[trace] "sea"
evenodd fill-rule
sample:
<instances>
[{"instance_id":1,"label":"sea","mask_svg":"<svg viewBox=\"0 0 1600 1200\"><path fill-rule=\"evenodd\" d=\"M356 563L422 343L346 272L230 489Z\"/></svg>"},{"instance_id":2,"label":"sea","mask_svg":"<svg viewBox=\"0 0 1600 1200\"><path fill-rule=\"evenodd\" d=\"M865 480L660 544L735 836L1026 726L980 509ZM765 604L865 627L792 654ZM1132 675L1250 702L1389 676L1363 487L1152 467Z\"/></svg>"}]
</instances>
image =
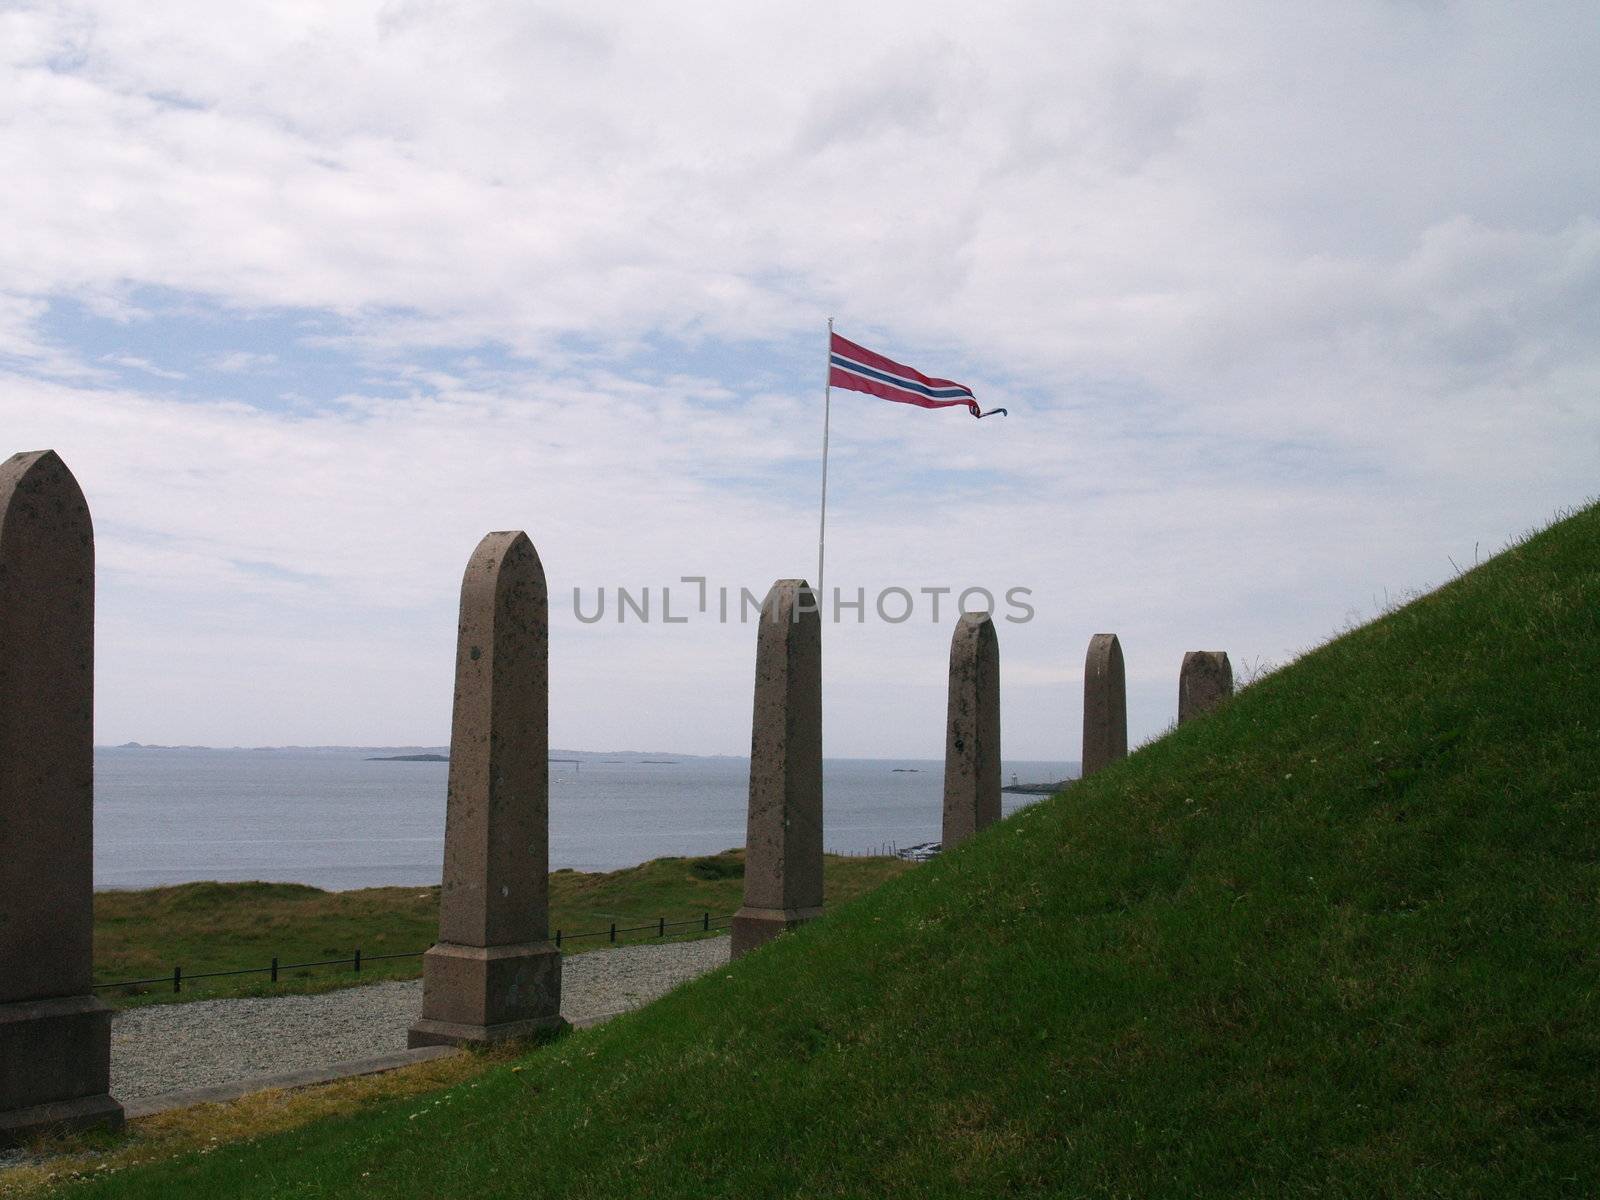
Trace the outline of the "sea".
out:
<instances>
[{"instance_id":1,"label":"sea","mask_svg":"<svg viewBox=\"0 0 1600 1200\"><path fill-rule=\"evenodd\" d=\"M437 884L441 877L447 762L378 760L415 749L357 748L214 749L138 747L95 749L95 884L98 889L141 888L205 880L295 882L330 890ZM611 871L660 857L709 855L744 844L749 763L741 758L600 754L550 764L550 868ZM943 772L942 760L830 759L824 763L824 846L838 854L889 853L940 839ZM1004 782L1052 782L1077 776L1076 762L1005 761ZM1005 794L1002 802L1007 815L1038 796Z\"/></svg>"}]
</instances>

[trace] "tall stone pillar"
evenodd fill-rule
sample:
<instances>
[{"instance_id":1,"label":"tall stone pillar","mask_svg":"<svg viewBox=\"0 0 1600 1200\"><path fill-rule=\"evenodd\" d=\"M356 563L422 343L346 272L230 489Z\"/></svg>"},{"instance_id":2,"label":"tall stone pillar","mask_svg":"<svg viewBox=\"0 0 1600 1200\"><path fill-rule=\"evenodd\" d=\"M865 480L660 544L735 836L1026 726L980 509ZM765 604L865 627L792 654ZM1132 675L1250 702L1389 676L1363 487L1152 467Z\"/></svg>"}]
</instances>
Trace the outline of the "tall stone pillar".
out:
<instances>
[{"instance_id":1,"label":"tall stone pillar","mask_svg":"<svg viewBox=\"0 0 1600 1200\"><path fill-rule=\"evenodd\" d=\"M961 615L952 638L950 657L942 841L942 849L947 850L1001 818L1001 761L998 639L993 621L987 612Z\"/></svg>"},{"instance_id":2,"label":"tall stone pillar","mask_svg":"<svg viewBox=\"0 0 1600 1200\"><path fill-rule=\"evenodd\" d=\"M416 1046L494 1042L560 1027L561 955L548 940L548 622L546 581L538 555L524 532L486 534L469 561L462 584L448 791L439 941L424 956L423 1016L410 1027L408 1043Z\"/></svg>"},{"instance_id":3,"label":"tall stone pillar","mask_svg":"<svg viewBox=\"0 0 1600 1200\"><path fill-rule=\"evenodd\" d=\"M1092 637L1086 657L1084 680L1082 753L1081 777L1086 778L1111 763L1127 756L1126 690L1124 662L1119 640L1115 634L1097 634Z\"/></svg>"},{"instance_id":4,"label":"tall stone pillar","mask_svg":"<svg viewBox=\"0 0 1600 1200\"><path fill-rule=\"evenodd\" d=\"M1184 655L1180 672L1178 714L1179 725L1211 710L1233 693L1233 679L1230 661L1225 651L1190 651Z\"/></svg>"},{"instance_id":5,"label":"tall stone pillar","mask_svg":"<svg viewBox=\"0 0 1600 1200\"><path fill-rule=\"evenodd\" d=\"M14 455L0 465L0 1147L52 1130L122 1126L123 1108L109 1094L111 1010L92 994L93 843L93 708L94 552L92 523L85 499L72 473L52 450Z\"/></svg>"},{"instance_id":6,"label":"tall stone pillar","mask_svg":"<svg viewBox=\"0 0 1600 1200\"><path fill-rule=\"evenodd\" d=\"M744 903L732 922L732 955L736 957L823 913L823 805L821 715L821 624L808 584L801 579L775 582L763 605L758 635L751 753Z\"/></svg>"}]
</instances>

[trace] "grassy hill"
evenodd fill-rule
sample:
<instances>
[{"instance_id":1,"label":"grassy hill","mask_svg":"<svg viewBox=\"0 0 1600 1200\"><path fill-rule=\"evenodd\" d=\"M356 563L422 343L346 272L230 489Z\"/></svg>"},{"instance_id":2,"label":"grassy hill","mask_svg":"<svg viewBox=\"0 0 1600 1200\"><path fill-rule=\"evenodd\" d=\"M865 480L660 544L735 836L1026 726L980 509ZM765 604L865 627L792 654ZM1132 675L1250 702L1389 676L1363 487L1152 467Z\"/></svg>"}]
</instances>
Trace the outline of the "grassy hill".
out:
<instances>
[{"instance_id":1,"label":"grassy hill","mask_svg":"<svg viewBox=\"0 0 1600 1200\"><path fill-rule=\"evenodd\" d=\"M957 1196L1039 1193L1106 1196L1592 1195L1600 1180L1600 512L1589 508L1406 608L1335 641L1242 693L1232 704L763 951L610 1025L565 1038L457 1089L87 1184L83 1194L129 1196Z\"/></svg>"}]
</instances>

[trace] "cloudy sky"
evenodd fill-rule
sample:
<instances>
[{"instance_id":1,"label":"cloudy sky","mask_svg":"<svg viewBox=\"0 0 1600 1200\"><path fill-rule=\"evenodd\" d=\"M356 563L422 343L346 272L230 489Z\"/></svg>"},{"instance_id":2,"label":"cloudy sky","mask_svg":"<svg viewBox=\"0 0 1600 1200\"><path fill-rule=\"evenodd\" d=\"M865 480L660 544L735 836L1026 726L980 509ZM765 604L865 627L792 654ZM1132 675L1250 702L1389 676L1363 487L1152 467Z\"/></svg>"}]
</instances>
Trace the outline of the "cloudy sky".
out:
<instances>
[{"instance_id":1,"label":"cloudy sky","mask_svg":"<svg viewBox=\"0 0 1600 1200\"><path fill-rule=\"evenodd\" d=\"M1135 741L1172 721L1182 651L1224 647L1237 667L1283 661L1600 491L1600 27L1590 3L893 3L544 5L400 0L387 3L0 4L0 451L56 447L89 495L99 547L98 741L435 744L447 738L459 573L482 532L526 528L541 553L552 590L552 735L558 746L745 753L756 629L716 620L715 592L814 574L825 320L874 349L969 384L1010 416L984 420L835 394L827 581L869 604L825 631L828 754L941 755L949 599L934 622L925 588L1031 588L1034 620L1000 624L1007 757L1077 758L1083 652L1095 631L1122 636ZM616 587L653 590L652 623L615 621ZM888 586L917 594L912 620L884 623L870 599ZM590 614L603 586L612 609L595 625L574 618L573 588ZM707 577L713 612L698 614L686 575ZM660 588L671 585L684 624L660 623Z\"/></svg>"}]
</instances>

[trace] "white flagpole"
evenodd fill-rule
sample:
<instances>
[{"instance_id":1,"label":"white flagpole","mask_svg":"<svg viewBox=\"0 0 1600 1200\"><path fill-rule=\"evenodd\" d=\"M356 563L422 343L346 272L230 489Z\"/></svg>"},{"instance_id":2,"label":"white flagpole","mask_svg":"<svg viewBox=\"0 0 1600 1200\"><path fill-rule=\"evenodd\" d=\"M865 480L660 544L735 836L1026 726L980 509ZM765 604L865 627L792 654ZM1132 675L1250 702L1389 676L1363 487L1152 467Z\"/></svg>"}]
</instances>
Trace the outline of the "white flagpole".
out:
<instances>
[{"instance_id":1,"label":"white flagpole","mask_svg":"<svg viewBox=\"0 0 1600 1200\"><path fill-rule=\"evenodd\" d=\"M828 446L831 409L831 346L833 334L833 318L829 316L827 324L827 346L825 376L825 405L822 465L821 510L819 529L819 556L817 576L816 595L819 617L824 614L824 558L826 515Z\"/></svg>"}]
</instances>

